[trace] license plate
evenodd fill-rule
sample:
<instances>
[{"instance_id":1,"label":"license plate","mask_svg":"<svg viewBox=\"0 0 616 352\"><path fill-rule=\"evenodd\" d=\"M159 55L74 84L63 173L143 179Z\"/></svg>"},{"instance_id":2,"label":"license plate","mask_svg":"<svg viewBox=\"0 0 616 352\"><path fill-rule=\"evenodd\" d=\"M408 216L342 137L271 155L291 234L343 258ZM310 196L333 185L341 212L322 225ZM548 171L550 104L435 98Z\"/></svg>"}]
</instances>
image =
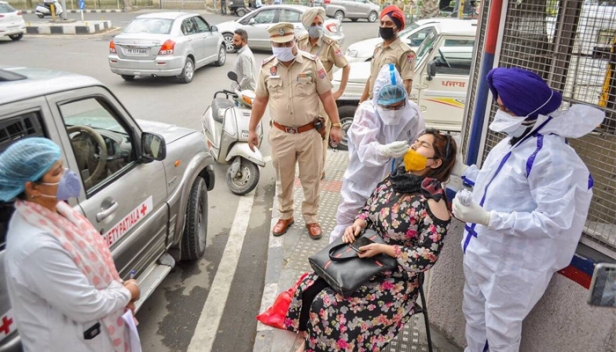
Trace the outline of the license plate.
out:
<instances>
[{"instance_id":1,"label":"license plate","mask_svg":"<svg viewBox=\"0 0 616 352\"><path fill-rule=\"evenodd\" d=\"M11 30L19 29L21 27L18 25L14 26L9 26L8 29Z\"/></svg>"},{"instance_id":2,"label":"license plate","mask_svg":"<svg viewBox=\"0 0 616 352\"><path fill-rule=\"evenodd\" d=\"M249 134L248 131L243 130L241 133L241 138L246 139L247 139Z\"/></svg>"},{"instance_id":3,"label":"license plate","mask_svg":"<svg viewBox=\"0 0 616 352\"><path fill-rule=\"evenodd\" d=\"M126 53L128 54L135 55L147 55L148 53L148 49L126 49Z\"/></svg>"}]
</instances>

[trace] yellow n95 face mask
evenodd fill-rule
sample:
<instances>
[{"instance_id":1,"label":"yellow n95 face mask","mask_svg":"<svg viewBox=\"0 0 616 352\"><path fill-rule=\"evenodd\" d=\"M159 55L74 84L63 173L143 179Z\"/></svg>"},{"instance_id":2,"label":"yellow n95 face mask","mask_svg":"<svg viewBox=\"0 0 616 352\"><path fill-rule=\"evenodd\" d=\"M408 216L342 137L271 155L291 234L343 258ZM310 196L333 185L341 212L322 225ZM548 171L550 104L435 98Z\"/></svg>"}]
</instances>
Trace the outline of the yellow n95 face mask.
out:
<instances>
[{"instance_id":1,"label":"yellow n95 face mask","mask_svg":"<svg viewBox=\"0 0 616 352\"><path fill-rule=\"evenodd\" d=\"M406 171L419 171L425 169L427 166L427 162L428 158L417 152L410 147L403 157L403 161Z\"/></svg>"}]
</instances>

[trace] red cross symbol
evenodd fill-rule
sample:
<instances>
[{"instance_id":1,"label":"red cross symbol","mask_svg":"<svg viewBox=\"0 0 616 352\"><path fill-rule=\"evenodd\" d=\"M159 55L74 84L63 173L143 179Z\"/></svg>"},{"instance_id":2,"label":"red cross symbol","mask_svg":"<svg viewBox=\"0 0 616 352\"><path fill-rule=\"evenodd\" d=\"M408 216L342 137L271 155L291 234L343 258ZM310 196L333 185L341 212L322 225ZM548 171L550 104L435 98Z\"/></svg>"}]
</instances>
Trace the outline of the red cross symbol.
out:
<instances>
[{"instance_id":1,"label":"red cross symbol","mask_svg":"<svg viewBox=\"0 0 616 352\"><path fill-rule=\"evenodd\" d=\"M6 316L2 318L2 325L0 325L0 332L5 333L3 334L7 335L11 332L10 327L12 325L13 321L13 319Z\"/></svg>"},{"instance_id":2,"label":"red cross symbol","mask_svg":"<svg viewBox=\"0 0 616 352\"><path fill-rule=\"evenodd\" d=\"M147 209L148 209L146 205L144 204L143 204L140 211L143 217L144 216L145 216Z\"/></svg>"}]
</instances>

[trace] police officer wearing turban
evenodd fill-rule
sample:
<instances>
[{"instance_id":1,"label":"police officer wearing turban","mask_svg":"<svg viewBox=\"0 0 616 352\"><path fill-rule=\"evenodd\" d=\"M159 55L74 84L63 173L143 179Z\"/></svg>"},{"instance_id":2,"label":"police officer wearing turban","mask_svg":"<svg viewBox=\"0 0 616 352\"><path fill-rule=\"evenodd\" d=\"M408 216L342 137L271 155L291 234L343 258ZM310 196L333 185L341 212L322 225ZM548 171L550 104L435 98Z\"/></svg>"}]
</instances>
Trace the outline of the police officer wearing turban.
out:
<instances>
[{"instance_id":1,"label":"police officer wearing turban","mask_svg":"<svg viewBox=\"0 0 616 352\"><path fill-rule=\"evenodd\" d=\"M321 7L314 7L304 12L301 19L304 26L308 32L298 38L298 46L300 50L305 51L320 59L326 71L329 80L333 79L334 66L343 69L342 78L340 85L337 91L332 93L335 101L344 93L348 80L350 71L350 67L344 55L337 42L324 34L323 24L326 17L325 10ZM328 147L329 133L331 126L330 120L327 117L326 124L327 133L324 141L323 166L325 165L326 152ZM322 110L322 115L326 117L328 115ZM340 123L336 127L341 128ZM324 177L324 171L321 176Z\"/></svg>"},{"instance_id":2,"label":"police officer wearing turban","mask_svg":"<svg viewBox=\"0 0 616 352\"><path fill-rule=\"evenodd\" d=\"M380 15L380 22L379 33L384 42L376 46L372 59L370 77L367 82L361 98L360 103L372 97L372 94L375 81L382 66L391 63L395 65L402 78L408 94L410 95L414 73L416 55L409 46L400 40L398 36L405 26L405 17L403 11L395 5L391 5L384 8Z\"/></svg>"},{"instance_id":3,"label":"police officer wearing turban","mask_svg":"<svg viewBox=\"0 0 616 352\"><path fill-rule=\"evenodd\" d=\"M567 142L567 138L579 138L589 133L604 120L604 113L597 109L582 105L574 105L566 111L558 111L562 101L561 93L553 90L535 73L516 68L495 68L488 73L487 82L499 108L489 128L494 132L505 134L505 138L491 150L480 169L476 165L467 166L459 159L453 172L474 186L470 203L462 202L457 196L453 202L454 216L466 223L463 241L465 282L463 308L466 319L467 352L515 352L519 350L523 320L542 296L555 272L568 266L574 254L585 223L592 196L592 178L585 164Z\"/></svg>"}]
</instances>

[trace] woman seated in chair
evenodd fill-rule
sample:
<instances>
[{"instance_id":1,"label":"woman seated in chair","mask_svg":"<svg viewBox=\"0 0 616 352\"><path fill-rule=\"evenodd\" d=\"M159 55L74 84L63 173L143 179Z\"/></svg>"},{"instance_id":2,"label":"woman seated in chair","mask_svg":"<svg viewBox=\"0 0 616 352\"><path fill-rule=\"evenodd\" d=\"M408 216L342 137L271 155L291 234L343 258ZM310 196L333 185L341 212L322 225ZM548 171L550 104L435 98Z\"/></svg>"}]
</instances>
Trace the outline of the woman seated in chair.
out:
<instances>
[{"instance_id":1,"label":"woman seated in chair","mask_svg":"<svg viewBox=\"0 0 616 352\"><path fill-rule=\"evenodd\" d=\"M343 242L350 243L367 228L373 229L384 239L385 245L373 243L359 248L361 257L371 257L383 253L397 259L398 266L396 270L382 272L372 277L349 297L344 297L333 290L314 272L302 280L292 300L285 322L287 329L301 334L307 339L298 351L380 351L393 339L414 313L414 304L419 292L419 273L427 270L435 264L442 246L450 221L445 192L441 184L449 178L457 156L457 147L452 137L429 129L418 138L404 157L404 164L378 185L356 218L355 222L344 231Z\"/></svg>"}]
</instances>

